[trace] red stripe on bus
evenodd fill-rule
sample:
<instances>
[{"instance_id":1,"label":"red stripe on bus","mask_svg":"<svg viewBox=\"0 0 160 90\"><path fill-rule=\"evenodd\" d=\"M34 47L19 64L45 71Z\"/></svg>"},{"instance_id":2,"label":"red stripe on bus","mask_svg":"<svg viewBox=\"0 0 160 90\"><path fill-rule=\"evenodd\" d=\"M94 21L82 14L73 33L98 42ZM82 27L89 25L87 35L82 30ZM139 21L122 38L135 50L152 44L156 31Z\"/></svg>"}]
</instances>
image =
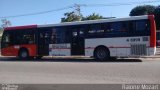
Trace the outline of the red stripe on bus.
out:
<instances>
[{"instance_id":1,"label":"red stripe on bus","mask_svg":"<svg viewBox=\"0 0 160 90\"><path fill-rule=\"evenodd\" d=\"M37 28L37 25L29 25L25 26L21 26L11 27L7 27L3 30L15 30L28 29L33 28Z\"/></svg>"},{"instance_id":2,"label":"red stripe on bus","mask_svg":"<svg viewBox=\"0 0 160 90\"><path fill-rule=\"evenodd\" d=\"M114 47L112 46L107 48L132 48L130 47L125 46L127 47L124 46L120 46ZM84 48L87 49L95 49L97 47L87 47L89 48Z\"/></svg>"},{"instance_id":3,"label":"red stripe on bus","mask_svg":"<svg viewBox=\"0 0 160 90\"><path fill-rule=\"evenodd\" d=\"M110 48L132 48L129 46L109 46L111 47L107 47ZM86 47L88 48L84 48L87 49L95 49L97 47ZM150 48L150 46L147 46L147 48Z\"/></svg>"},{"instance_id":4,"label":"red stripe on bus","mask_svg":"<svg viewBox=\"0 0 160 90\"><path fill-rule=\"evenodd\" d=\"M154 19L154 15L148 15L148 19L150 20L150 24L151 28L150 26L151 33L150 40L150 47L156 47L156 25Z\"/></svg>"}]
</instances>

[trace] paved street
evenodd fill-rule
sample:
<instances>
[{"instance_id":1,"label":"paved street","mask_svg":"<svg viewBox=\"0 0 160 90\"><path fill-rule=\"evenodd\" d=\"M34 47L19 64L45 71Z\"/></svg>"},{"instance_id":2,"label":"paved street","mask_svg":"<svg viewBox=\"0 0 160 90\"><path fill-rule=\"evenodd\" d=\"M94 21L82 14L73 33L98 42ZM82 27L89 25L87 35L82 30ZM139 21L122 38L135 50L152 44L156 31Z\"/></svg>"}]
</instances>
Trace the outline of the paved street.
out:
<instances>
[{"instance_id":1,"label":"paved street","mask_svg":"<svg viewBox=\"0 0 160 90\"><path fill-rule=\"evenodd\" d=\"M99 84L105 83L110 84L117 84L122 83L126 84L130 83L143 84L160 84L160 60L159 58L153 59L155 58L132 59L121 59L113 61L103 62L97 62L91 59L47 59L47 58L40 60L31 60L27 61L23 60L18 60L15 58L7 58L1 57L0 60L0 83L13 83L34 84L53 84L57 83L64 84L76 84L74 83L82 84L80 83L87 84L85 83L94 84L100 83Z\"/></svg>"}]
</instances>

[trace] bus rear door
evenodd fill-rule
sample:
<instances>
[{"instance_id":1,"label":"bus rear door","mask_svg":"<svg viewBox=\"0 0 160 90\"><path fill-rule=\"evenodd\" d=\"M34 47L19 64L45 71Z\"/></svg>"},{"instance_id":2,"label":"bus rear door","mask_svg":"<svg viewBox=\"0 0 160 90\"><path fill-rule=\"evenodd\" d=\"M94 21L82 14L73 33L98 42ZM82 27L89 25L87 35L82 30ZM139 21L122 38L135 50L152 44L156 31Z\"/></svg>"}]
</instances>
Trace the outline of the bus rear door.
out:
<instances>
[{"instance_id":1,"label":"bus rear door","mask_svg":"<svg viewBox=\"0 0 160 90\"><path fill-rule=\"evenodd\" d=\"M83 30L78 29L80 30L72 29L72 35L71 48L71 55L84 55L84 34Z\"/></svg>"}]
</instances>

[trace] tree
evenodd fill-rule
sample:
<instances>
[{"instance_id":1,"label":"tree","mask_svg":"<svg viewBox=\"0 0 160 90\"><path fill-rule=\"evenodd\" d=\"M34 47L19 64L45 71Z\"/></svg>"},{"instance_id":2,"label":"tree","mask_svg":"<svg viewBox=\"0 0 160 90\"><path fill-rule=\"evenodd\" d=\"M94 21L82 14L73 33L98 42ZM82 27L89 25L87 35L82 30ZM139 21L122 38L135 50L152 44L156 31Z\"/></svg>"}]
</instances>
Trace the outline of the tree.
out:
<instances>
[{"instance_id":1,"label":"tree","mask_svg":"<svg viewBox=\"0 0 160 90\"><path fill-rule=\"evenodd\" d=\"M82 18L82 21L87 20L91 20L102 19L106 19L104 17L98 14L93 13L93 14Z\"/></svg>"},{"instance_id":2,"label":"tree","mask_svg":"<svg viewBox=\"0 0 160 90\"><path fill-rule=\"evenodd\" d=\"M68 12L63 15L66 17L62 18L61 17L61 22L67 22L78 21L91 20L102 19L106 19L106 18L98 14L94 13L88 16L84 17L83 16L82 14L77 14L73 11L74 12Z\"/></svg>"},{"instance_id":3,"label":"tree","mask_svg":"<svg viewBox=\"0 0 160 90\"><path fill-rule=\"evenodd\" d=\"M160 30L160 6L157 6L154 13L155 17L156 24L157 28L157 30Z\"/></svg>"},{"instance_id":4,"label":"tree","mask_svg":"<svg viewBox=\"0 0 160 90\"><path fill-rule=\"evenodd\" d=\"M78 15L74 12L68 12L64 14L65 17L61 19L61 22L68 22L77 21L81 21L82 15Z\"/></svg>"},{"instance_id":5,"label":"tree","mask_svg":"<svg viewBox=\"0 0 160 90\"><path fill-rule=\"evenodd\" d=\"M131 16L145 15L154 14L155 8L157 7L150 5L144 5L140 6L137 6L131 10L130 15Z\"/></svg>"}]
</instances>

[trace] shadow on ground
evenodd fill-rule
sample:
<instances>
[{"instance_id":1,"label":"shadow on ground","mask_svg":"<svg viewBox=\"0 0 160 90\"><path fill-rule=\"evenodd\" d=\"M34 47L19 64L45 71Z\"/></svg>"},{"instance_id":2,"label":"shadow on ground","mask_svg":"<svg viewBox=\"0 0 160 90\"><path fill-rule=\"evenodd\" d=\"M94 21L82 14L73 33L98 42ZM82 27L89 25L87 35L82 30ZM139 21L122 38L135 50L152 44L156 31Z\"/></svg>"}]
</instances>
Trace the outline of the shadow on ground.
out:
<instances>
[{"instance_id":1,"label":"shadow on ground","mask_svg":"<svg viewBox=\"0 0 160 90\"><path fill-rule=\"evenodd\" d=\"M142 60L140 59L112 59L104 61L100 61L90 58L85 59L87 58L49 58L35 59L31 59L25 60L19 59L15 57L0 57L0 61L7 61L5 62L9 61L13 61L14 63L14 61L18 62L16 61L21 62L86 62L84 63L89 62L142 62Z\"/></svg>"}]
</instances>

